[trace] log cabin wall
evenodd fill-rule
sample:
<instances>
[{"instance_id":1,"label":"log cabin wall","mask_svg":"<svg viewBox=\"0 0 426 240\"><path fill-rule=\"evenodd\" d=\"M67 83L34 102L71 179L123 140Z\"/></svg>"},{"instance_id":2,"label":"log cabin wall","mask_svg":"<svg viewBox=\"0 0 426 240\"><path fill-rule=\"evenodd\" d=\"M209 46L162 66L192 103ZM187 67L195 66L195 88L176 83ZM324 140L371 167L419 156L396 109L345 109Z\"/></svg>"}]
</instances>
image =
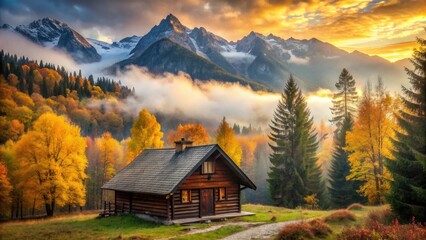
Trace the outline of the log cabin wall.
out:
<instances>
[{"instance_id":1,"label":"log cabin wall","mask_svg":"<svg viewBox=\"0 0 426 240\"><path fill-rule=\"evenodd\" d=\"M170 205L165 197L165 196L137 193L124 192L120 191L116 191L115 200L116 205L119 210L124 206L124 212L131 212L137 214L147 214L158 217L167 218L170 216Z\"/></svg>"},{"instance_id":2,"label":"log cabin wall","mask_svg":"<svg viewBox=\"0 0 426 240\"><path fill-rule=\"evenodd\" d=\"M153 195L137 193L133 193L132 202L132 213L141 214L147 214L164 218L168 218L169 214L167 201L165 197L166 196Z\"/></svg>"},{"instance_id":3,"label":"log cabin wall","mask_svg":"<svg viewBox=\"0 0 426 240\"><path fill-rule=\"evenodd\" d=\"M172 219L177 219L193 217L200 217L200 189L214 188L215 214L221 214L241 211L240 198L240 186L239 179L235 177L235 173L225 164L222 156L215 160L215 170L214 174L201 174L201 166L177 188L179 189L173 194L173 203L172 203L174 211L172 214ZM191 190L192 200L190 203L181 203L181 190ZM226 200L219 201L219 187L226 187Z\"/></svg>"}]
</instances>

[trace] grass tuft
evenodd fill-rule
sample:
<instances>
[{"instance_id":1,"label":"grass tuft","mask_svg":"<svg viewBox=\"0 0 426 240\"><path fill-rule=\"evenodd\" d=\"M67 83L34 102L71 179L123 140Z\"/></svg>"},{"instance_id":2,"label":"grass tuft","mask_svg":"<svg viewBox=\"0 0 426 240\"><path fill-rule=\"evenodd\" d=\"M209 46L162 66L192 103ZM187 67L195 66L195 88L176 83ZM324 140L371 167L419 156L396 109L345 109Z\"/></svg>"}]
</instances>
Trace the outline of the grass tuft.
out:
<instances>
[{"instance_id":1,"label":"grass tuft","mask_svg":"<svg viewBox=\"0 0 426 240\"><path fill-rule=\"evenodd\" d=\"M323 238L328 236L332 231L329 225L322 220L317 219L307 222L302 222L286 225L281 229L277 237L278 240L295 240L304 239Z\"/></svg>"},{"instance_id":2,"label":"grass tuft","mask_svg":"<svg viewBox=\"0 0 426 240\"><path fill-rule=\"evenodd\" d=\"M309 222L310 228L315 237L325 237L332 233L332 230L328 224L323 221L325 220L319 219L315 219L310 221Z\"/></svg>"},{"instance_id":3,"label":"grass tuft","mask_svg":"<svg viewBox=\"0 0 426 240\"><path fill-rule=\"evenodd\" d=\"M302 222L298 223L286 225L281 229L278 235L277 240L296 240L303 239L307 238L310 239L314 237L314 235L309 224L306 222Z\"/></svg>"},{"instance_id":4,"label":"grass tuft","mask_svg":"<svg viewBox=\"0 0 426 240\"><path fill-rule=\"evenodd\" d=\"M352 211L358 211L363 209L364 207L362 204L358 203L354 203L350 205L345 209Z\"/></svg>"},{"instance_id":5,"label":"grass tuft","mask_svg":"<svg viewBox=\"0 0 426 240\"><path fill-rule=\"evenodd\" d=\"M387 208L370 211L366 219L366 225L369 225L375 223L379 223L383 224L388 225L392 224L393 220L397 219L396 218L395 214L392 213L390 208L388 206Z\"/></svg>"},{"instance_id":6,"label":"grass tuft","mask_svg":"<svg viewBox=\"0 0 426 240\"><path fill-rule=\"evenodd\" d=\"M343 209L339 210L334 211L330 214L324 217L324 221L328 223L335 223L342 222L355 221L356 219L355 215L351 212L347 210Z\"/></svg>"}]
</instances>

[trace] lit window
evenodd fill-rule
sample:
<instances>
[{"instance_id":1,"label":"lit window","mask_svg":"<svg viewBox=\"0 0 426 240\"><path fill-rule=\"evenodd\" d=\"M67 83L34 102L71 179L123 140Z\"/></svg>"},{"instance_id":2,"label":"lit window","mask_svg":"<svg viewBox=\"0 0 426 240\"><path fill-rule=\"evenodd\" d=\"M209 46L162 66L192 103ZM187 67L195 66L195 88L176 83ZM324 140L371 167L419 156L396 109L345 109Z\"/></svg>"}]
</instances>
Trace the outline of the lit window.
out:
<instances>
[{"instance_id":1,"label":"lit window","mask_svg":"<svg viewBox=\"0 0 426 240\"><path fill-rule=\"evenodd\" d=\"M219 200L226 200L226 188L219 188Z\"/></svg>"},{"instance_id":2,"label":"lit window","mask_svg":"<svg viewBox=\"0 0 426 240\"><path fill-rule=\"evenodd\" d=\"M191 190L182 190L181 193L181 202L183 203L187 203L191 202Z\"/></svg>"},{"instance_id":3,"label":"lit window","mask_svg":"<svg viewBox=\"0 0 426 240\"><path fill-rule=\"evenodd\" d=\"M202 174L213 174L214 172L214 162L212 161L206 161L203 163L202 170Z\"/></svg>"}]
</instances>

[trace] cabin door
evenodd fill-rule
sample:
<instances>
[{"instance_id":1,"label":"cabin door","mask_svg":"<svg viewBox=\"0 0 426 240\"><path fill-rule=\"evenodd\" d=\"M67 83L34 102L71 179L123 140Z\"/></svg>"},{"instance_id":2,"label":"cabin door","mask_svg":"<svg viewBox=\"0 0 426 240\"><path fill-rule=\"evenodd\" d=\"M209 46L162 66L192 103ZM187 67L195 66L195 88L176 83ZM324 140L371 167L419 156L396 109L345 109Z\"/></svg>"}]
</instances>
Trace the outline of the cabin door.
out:
<instances>
[{"instance_id":1,"label":"cabin door","mask_svg":"<svg viewBox=\"0 0 426 240\"><path fill-rule=\"evenodd\" d=\"M214 189L201 189L201 208L200 210L201 216L207 216L214 215Z\"/></svg>"}]
</instances>

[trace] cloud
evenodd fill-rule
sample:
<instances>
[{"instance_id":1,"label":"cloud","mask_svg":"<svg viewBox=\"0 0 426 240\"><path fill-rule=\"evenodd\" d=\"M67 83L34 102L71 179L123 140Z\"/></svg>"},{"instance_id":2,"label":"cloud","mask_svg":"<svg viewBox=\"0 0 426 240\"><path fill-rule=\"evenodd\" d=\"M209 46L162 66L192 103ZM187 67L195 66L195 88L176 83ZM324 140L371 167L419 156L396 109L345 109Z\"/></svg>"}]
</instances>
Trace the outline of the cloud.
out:
<instances>
[{"instance_id":1,"label":"cloud","mask_svg":"<svg viewBox=\"0 0 426 240\"><path fill-rule=\"evenodd\" d=\"M187 75L183 73L176 75L167 73L161 76L149 74L146 69L133 66L127 71L119 75L120 80L126 85L135 87L136 97L126 100L127 110L137 112L142 108L147 108L151 111L156 112L161 112L165 114L176 114L201 121L212 121L219 122L222 117L226 116L229 122L237 122L246 124L251 123L266 126L278 101L280 95L275 93L255 92L248 88L237 84L227 84L214 81L203 82L201 81L194 81Z\"/></svg>"},{"instance_id":2,"label":"cloud","mask_svg":"<svg viewBox=\"0 0 426 240\"><path fill-rule=\"evenodd\" d=\"M288 61L290 63L292 63L302 65L307 65L309 62L309 57L303 58L298 57L293 54L292 51L287 52L289 53L291 57L290 58Z\"/></svg>"},{"instance_id":3,"label":"cloud","mask_svg":"<svg viewBox=\"0 0 426 240\"><path fill-rule=\"evenodd\" d=\"M385 58L391 61L396 61L401 59L402 58L409 58L412 56L413 50L414 48L418 47L418 43L415 41L410 41L406 42L402 42L390 44L382 46L370 47L358 48L358 50L367 54L372 55L377 55Z\"/></svg>"},{"instance_id":4,"label":"cloud","mask_svg":"<svg viewBox=\"0 0 426 240\"><path fill-rule=\"evenodd\" d=\"M299 38L317 38L343 48L357 48L387 45L393 43L411 41L418 35L424 35L424 27L426 23L426 9L422 0L391 0L387 1L347 0L336 1L332 0L321 1L311 0L272 0L268 1L260 0L247 1L239 0L185 0L172 2L164 0L127 1L99 0L88 1L80 0L67 0L61 1L43 0L37 1L26 0L4 1L0 9L0 23L8 23L13 25L27 23L35 19L45 17L52 17L64 21L87 37L117 40L134 34L143 35L169 13L175 14L189 28L203 26L209 30L230 40L237 40L251 31L255 31L265 34L273 33L284 38L292 37Z\"/></svg>"},{"instance_id":5,"label":"cloud","mask_svg":"<svg viewBox=\"0 0 426 240\"><path fill-rule=\"evenodd\" d=\"M281 95L277 93L261 92L256 92L246 87L233 83L222 83L214 81L193 81L188 75L181 73L176 75L167 73L163 75L153 75L144 68L132 66L126 72L122 73L118 76L125 85L135 87L135 97L131 97L121 102L112 102L109 100L94 100L88 104L93 107L99 107L102 103L107 109L117 107L121 110L135 115L143 108L147 108L150 112L173 116L180 120L201 122L211 130L215 128L224 115L229 123L235 123L247 125L252 124L267 129ZM330 90L322 89L306 95L306 100L312 112L315 122L319 123L321 119L330 119L329 107L331 106L331 101L330 97L332 94Z\"/></svg>"},{"instance_id":6,"label":"cloud","mask_svg":"<svg viewBox=\"0 0 426 240\"><path fill-rule=\"evenodd\" d=\"M17 55L18 57L23 56L27 57L30 59L38 60L38 61L42 60L46 63L52 63L56 65L63 66L69 71L77 70L76 63L66 54L58 50L51 49L40 46L31 42L20 35L9 31L4 30L0 30L0 39L1 37L0 45L0 49L2 49L6 52Z\"/></svg>"}]
</instances>

